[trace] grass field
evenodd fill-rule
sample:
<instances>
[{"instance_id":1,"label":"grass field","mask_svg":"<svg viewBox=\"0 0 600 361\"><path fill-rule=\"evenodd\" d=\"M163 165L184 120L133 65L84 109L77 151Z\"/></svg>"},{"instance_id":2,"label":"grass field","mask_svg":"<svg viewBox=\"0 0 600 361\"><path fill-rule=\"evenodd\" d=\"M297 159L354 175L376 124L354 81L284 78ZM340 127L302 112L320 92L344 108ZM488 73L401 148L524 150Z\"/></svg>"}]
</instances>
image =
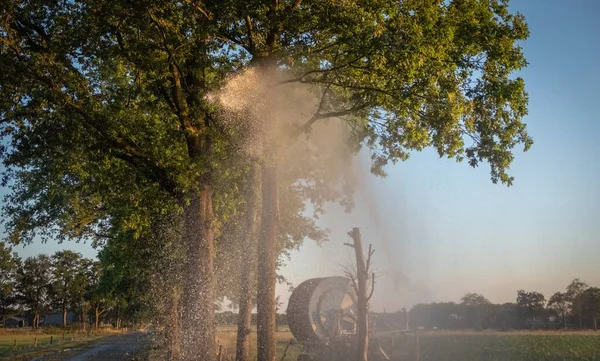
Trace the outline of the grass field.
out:
<instances>
[{"instance_id":1,"label":"grass field","mask_svg":"<svg viewBox=\"0 0 600 361\"><path fill-rule=\"evenodd\" d=\"M593 361L600 360L600 333L589 333L585 332L575 333L542 332L437 332L419 332L418 342L415 334L406 334L395 339L395 348L390 353L390 358L394 360L411 361L417 360L424 361L539 361ZM383 350L392 350L390 338L385 338L381 342Z\"/></svg>"},{"instance_id":2,"label":"grass field","mask_svg":"<svg viewBox=\"0 0 600 361\"><path fill-rule=\"evenodd\" d=\"M394 348L392 348L392 339L390 335L381 335L372 342L379 342L382 347L394 361L551 361L600 361L600 332L564 332L542 331L531 332L523 331L508 332L420 331L418 339L413 332L394 337ZM228 353L235 352L235 328L220 327L217 337L219 344L224 346ZM283 352L292 336L288 329L282 329L277 335L277 355L276 360L281 360ZM284 361L295 361L298 355L303 349L302 345L295 344L289 347ZM252 332L251 353L254 360L256 355L255 342L256 334Z\"/></svg>"},{"instance_id":3,"label":"grass field","mask_svg":"<svg viewBox=\"0 0 600 361\"><path fill-rule=\"evenodd\" d=\"M60 329L49 329L34 331L30 329L16 329L12 330L0 330L0 360L11 360L31 355L31 357L45 353L57 351L62 349L78 347L87 344L105 336L116 333L111 330L102 330L86 332L82 331L64 331Z\"/></svg>"}]
</instances>

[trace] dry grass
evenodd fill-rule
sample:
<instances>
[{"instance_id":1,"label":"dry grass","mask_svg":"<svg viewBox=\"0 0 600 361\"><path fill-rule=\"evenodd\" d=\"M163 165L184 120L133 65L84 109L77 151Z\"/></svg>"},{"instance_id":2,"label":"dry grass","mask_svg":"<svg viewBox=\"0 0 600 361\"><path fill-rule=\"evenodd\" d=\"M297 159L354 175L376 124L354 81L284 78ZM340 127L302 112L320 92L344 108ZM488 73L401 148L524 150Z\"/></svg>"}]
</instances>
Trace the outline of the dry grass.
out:
<instances>
[{"instance_id":1,"label":"dry grass","mask_svg":"<svg viewBox=\"0 0 600 361\"><path fill-rule=\"evenodd\" d=\"M106 336L124 332L126 330L114 330L110 328L84 331L82 330L65 330L57 328L50 328L35 330L28 328L23 329L8 329L0 331L0 360L11 360L34 357L43 354L55 352L63 349L77 347L88 344Z\"/></svg>"},{"instance_id":2,"label":"dry grass","mask_svg":"<svg viewBox=\"0 0 600 361\"><path fill-rule=\"evenodd\" d=\"M278 331L275 335L276 339L276 360L291 361L296 360L297 356L303 351L302 345L295 343L289 345L290 341L293 337L291 333L287 327L280 327ZM224 349L227 360L233 360L235 356L235 348L237 333L235 327L222 326L218 328L217 337L217 343ZM250 359L256 359L256 331L254 328L250 334ZM282 358L287 347L287 353L285 354L285 358Z\"/></svg>"},{"instance_id":3,"label":"dry grass","mask_svg":"<svg viewBox=\"0 0 600 361\"><path fill-rule=\"evenodd\" d=\"M292 334L287 327L280 327L276 335L276 361L295 361L304 348L298 343L289 344L292 338ZM235 359L235 351L237 332L236 326L219 326L217 329L216 341L219 348L220 345L223 355L222 360L229 361ZM159 343L147 352L145 360L159 361L163 361L167 359L167 351L165 347ZM250 334L250 360L255 360L257 356L256 347L256 331L254 328Z\"/></svg>"}]
</instances>

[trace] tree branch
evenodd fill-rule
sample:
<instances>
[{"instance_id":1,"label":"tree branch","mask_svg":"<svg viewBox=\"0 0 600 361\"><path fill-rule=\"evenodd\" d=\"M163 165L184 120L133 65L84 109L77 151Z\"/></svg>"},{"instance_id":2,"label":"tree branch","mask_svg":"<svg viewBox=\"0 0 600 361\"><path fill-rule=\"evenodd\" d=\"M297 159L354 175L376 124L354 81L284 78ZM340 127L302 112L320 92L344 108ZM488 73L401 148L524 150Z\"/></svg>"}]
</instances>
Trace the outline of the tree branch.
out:
<instances>
[{"instance_id":1,"label":"tree branch","mask_svg":"<svg viewBox=\"0 0 600 361\"><path fill-rule=\"evenodd\" d=\"M246 14L245 20L247 31L248 40L249 44L248 43L249 52L254 55L254 52L255 48L253 39L254 37L253 33L253 29L250 16Z\"/></svg>"},{"instance_id":2,"label":"tree branch","mask_svg":"<svg viewBox=\"0 0 600 361\"><path fill-rule=\"evenodd\" d=\"M373 254L374 251L372 249L372 244L369 244L368 257L367 256L366 267L366 272L369 272L370 267L371 263L371 258Z\"/></svg>"},{"instance_id":3,"label":"tree branch","mask_svg":"<svg viewBox=\"0 0 600 361\"><path fill-rule=\"evenodd\" d=\"M369 106L368 102L363 104L359 104L352 107L348 109L319 114L319 113L316 114L303 125L300 128L301 131L305 131L309 130L314 123L319 120L329 118L335 117L339 117L349 115L357 111L367 108Z\"/></svg>"},{"instance_id":4,"label":"tree branch","mask_svg":"<svg viewBox=\"0 0 600 361\"><path fill-rule=\"evenodd\" d=\"M375 286L375 274L373 271L372 275L371 288L371 290L366 300L369 301L373 295Z\"/></svg>"},{"instance_id":5,"label":"tree branch","mask_svg":"<svg viewBox=\"0 0 600 361\"><path fill-rule=\"evenodd\" d=\"M207 20L212 20L212 18L205 10L201 8L199 4L195 3L194 3L190 0L184 0L184 2L188 4L205 16Z\"/></svg>"}]
</instances>

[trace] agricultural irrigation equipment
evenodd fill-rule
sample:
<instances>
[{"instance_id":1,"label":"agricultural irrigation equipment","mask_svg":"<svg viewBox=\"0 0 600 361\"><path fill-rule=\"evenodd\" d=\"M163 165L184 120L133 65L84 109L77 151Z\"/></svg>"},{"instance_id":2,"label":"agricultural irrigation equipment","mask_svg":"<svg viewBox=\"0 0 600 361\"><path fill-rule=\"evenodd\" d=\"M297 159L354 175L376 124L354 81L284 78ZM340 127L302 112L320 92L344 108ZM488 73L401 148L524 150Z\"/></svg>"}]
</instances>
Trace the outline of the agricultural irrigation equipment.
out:
<instances>
[{"instance_id":1,"label":"agricultural irrigation equipment","mask_svg":"<svg viewBox=\"0 0 600 361\"><path fill-rule=\"evenodd\" d=\"M343 277L310 278L295 288L289 300L287 312L289 327L296 340L304 345L305 352L298 357L298 361L322 361L351 360L355 358L357 338L357 324L356 303L357 297L350 279ZM384 360L388 359L376 342L371 342L369 360Z\"/></svg>"}]
</instances>

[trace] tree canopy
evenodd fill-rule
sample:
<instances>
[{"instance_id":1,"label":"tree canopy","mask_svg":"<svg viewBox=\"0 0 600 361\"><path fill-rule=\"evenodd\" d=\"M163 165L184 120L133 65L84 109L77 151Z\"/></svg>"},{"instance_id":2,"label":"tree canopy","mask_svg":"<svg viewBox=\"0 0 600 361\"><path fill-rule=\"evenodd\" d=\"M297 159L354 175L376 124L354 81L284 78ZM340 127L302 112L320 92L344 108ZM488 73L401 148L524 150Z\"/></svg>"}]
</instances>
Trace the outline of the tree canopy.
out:
<instances>
[{"instance_id":1,"label":"tree canopy","mask_svg":"<svg viewBox=\"0 0 600 361\"><path fill-rule=\"evenodd\" d=\"M130 208L144 200L161 209L160 197L147 189L158 189L177 196L196 186L194 174L205 174L208 158L196 159L193 145L203 133L218 134L219 122L214 109L202 99L204 94L221 86L225 76L268 54L282 68L294 75L288 81L313 84L323 101L305 126L327 117L345 117L351 124L357 137L371 146L376 174L389 161L405 159L412 150L432 146L442 155L468 160L471 165L489 161L493 181L513 182L507 172L515 145L531 146L523 122L527 101L523 80L511 74L527 64L517 43L529 35L522 15L509 13L507 1L468 0L423 2L417 1L308 1L270 4L230 1L145 3L94 1L19 1L2 6L0 61L3 70L0 80L2 135L11 142L4 149L5 179L14 189L7 207L8 229L17 241L27 238L27 229L52 224L65 236L77 236L91 220L107 220L93 214L110 206ZM138 210L134 219L123 219L124 225L132 225L148 219ZM223 149L218 142L211 147L215 153Z\"/></svg>"}]
</instances>

